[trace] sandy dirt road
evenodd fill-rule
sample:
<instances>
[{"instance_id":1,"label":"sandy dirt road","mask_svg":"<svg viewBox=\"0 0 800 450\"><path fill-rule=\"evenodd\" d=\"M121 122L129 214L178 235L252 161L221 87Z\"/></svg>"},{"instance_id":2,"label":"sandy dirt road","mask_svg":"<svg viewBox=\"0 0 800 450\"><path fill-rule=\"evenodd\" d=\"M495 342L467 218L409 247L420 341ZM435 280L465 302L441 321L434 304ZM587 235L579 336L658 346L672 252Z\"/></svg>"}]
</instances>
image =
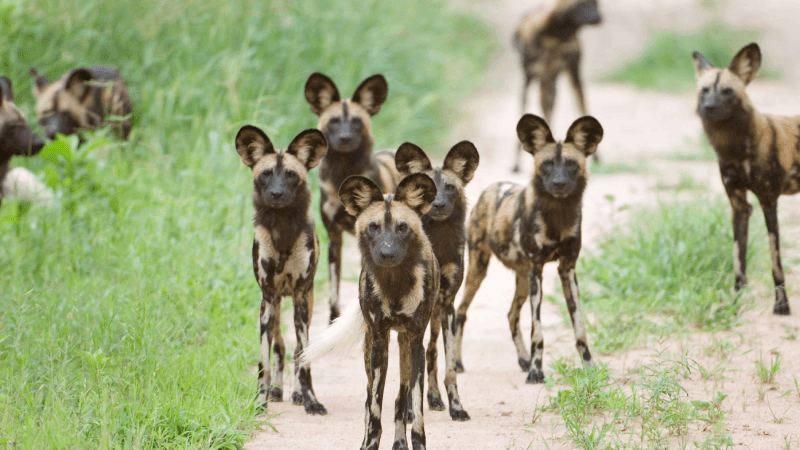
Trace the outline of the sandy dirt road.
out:
<instances>
[{"instance_id":1,"label":"sandy dirt road","mask_svg":"<svg viewBox=\"0 0 800 450\"><path fill-rule=\"evenodd\" d=\"M598 236L610 230L612 223L625 219L623 210L626 205L653 204L665 192L652 189L657 182L676 178L683 171L723 193L716 164L658 161L658 155L695 149L702 133L692 93L673 95L638 91L627 86L603 84L592 81L606 70L639 51L653 27L672 27L689 30L702 24L706 17L697 0L623 0L602 3L606 20L602 26L583 32L589 111L601 121L607 133L599 150L605 162L647 160L654 169L645 174L593 175L584 199L584 248L593 246ZM800 391L783 395L793 389L793 375L800 376L800 343L785 339L787 331L800 329L800 264L788 262L800 258L800 196L781 198L781 224L792 316L777 318L772 315L768 288L754 289L756 308L746 314L746 325L714 335L699 333L688 340L669 340L657 346L638 349L616 355L597 355L620 381L655 353L687 355L708 366L723 363L728 369L722 379L704 379L696 374L683 381L691 397L707 400L717 391L726 392L727 426L736 448L771 449L800 447ZM545 448L576 448L564 436L564 429L559 417L546 411L535 424L530 423L535 407L544 405L557 389L528 385L517 364L506 316L514 289L513 274L495 260L470 310L464 341L465 373L458 375L459 394L472 421L452 422L448 413L424 409L427 440L429 449L512 449ZM518 0L466 3L460 6L478 11L494 26L503 51L494 59L484 90L464 105L466 119L453 128L453 141L472 139L481 153L481 164L467 192L472 204L487 185L500 179L526 184L532 162L528 156L523 175L510 174L519 109L520 74L517 57L510 48L510 35L519 17L534 5ZM289 401L291 386L284 386L284 402L268 405L275 431L266 427L244 446L248 449L356 449L363 439L366 378L360 346L343 356L326 356L313 364L314 391L330 413L326 416L310 416ZM764 0L759 15L752 12L752 2L731 1L723 16L734 24L771 27L763 47L769 58L779 59L792 53L779 44L789 37L800 38L800 33L787 17L800 17L800 3L784 0ZM749 90L755 104L765 112L800 113L800 94L796 66L776 64L787 76L779 83L754 83ZM544 302L542 312L545 341L545 376L553 374L548 364L560 356L578 361L571 328L562 317L563 303ZM399 384L397 348L393 339L384 401L382 450L391 448L393 437L393 403ZM552 129L559 139L578 114L566 79L561 79ZM768 360L772 351L782 354L784 363L776 382L765 387L753 382L754 362L762 354ZM342 287L342 302L357 301L358 254L350 237ZM724 362L702 352L713 340L728 339L739 344ZM311 339L326 327L327 303L321 298L311 325ZM545 295L553 292L557 277L554 264L545 267ZM702 441L707 430L691 429L683 442ZM522 319L523 336L530 336L530 310L524 307ZM287 354L291 353L293 335L290 316L284 319L291 327L287 334ZM531 90L529 105L539 105L535 88ZM443 379L442 346L440 342L440 384ZM769 408L785 420L777 423ZM691 70L691 59L687 54L687 70Z\"/></svg>"}]
</instances>

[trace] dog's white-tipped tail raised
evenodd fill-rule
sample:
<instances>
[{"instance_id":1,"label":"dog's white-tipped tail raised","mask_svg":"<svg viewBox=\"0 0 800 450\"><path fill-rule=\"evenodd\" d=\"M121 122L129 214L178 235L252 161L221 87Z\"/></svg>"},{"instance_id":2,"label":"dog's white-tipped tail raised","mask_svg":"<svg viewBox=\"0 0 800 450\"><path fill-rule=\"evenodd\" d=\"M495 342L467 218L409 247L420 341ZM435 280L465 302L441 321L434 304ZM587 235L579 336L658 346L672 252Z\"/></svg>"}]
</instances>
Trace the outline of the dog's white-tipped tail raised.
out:
<instances>
[{"instance_id":1,"label":"dog's white-tipped tail raised","mask_svg":"<svg viewBox=\"0 0 800 450\"><path fill-rule=\"evenodd\" d=\"M358 341L363 341L366 329L366 324L364 320L358 300L353 300L345 309L339 318L338 318L324 331L320 337L311 341L307 347L303 349L298 359L299 365L304 365L318 359L328 353L335 350L344 351L348 350L354 346Z\"/></svg>"}]
</instances>

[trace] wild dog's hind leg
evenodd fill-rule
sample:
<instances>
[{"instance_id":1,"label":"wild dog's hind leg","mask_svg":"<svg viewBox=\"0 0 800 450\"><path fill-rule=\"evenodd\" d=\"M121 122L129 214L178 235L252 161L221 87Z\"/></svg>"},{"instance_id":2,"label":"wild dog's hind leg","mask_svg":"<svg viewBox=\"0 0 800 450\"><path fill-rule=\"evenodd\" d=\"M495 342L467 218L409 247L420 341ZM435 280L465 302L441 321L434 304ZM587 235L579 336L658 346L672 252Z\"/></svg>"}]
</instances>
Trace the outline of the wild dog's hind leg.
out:
<instances>
[{"instance_id":1,"label":"wild dog's hind leg","mask_svg":"<svg viewBox=\"0 0 800 450\"><path fill-rule=\"evenodd\" d=\"M328 266L329 270L330 312L330 317L329 322L333 322L340 314L339 292L341 272L341 268L343 232L340 227L333 225L328 231L329 241Z\"/></svg>"},{"instance_id":2,"label":"wild dog's hind leg","mask_svg":"<svg viewBox=\"0 0 800 450\"><path fill-rule=\"evenodd\" d=\"M445 378L444 380L449 402L449 411L452 420L463 421L470 420L469 414L465 411L459 398L456 378L455 355L456 340L455 333L455 312L454 308L455 292L451 292L442 299L441 310L441 323L444 345L446 367ZM433 325L433 315L431 318L431 325Z\"/></svg>"},{"instance_id":3,"label":"wild dog's hind leg","mask_svg":"<svg viewBox=\"0 0 800 450\"><path fill-rule=\"evenodd\" d=\"M426 359L428 379L428 389L427 396L428 404L430 409L440 411L445 409L444 405L442 401L438 385L438 367L437 363L438 353L437 347L441 324L440 317L441 308L439 302L442 297L441 287L437 297L437 302L433 307L430 320L430 338L426 354Z\"/></svg>"},{"instance_id":4,"label":"wild dog's hind leg","mask_svg":"<svg viewBox=\"0 0 800 450\"><path fill-rule=\"evenodd\" d=\"M575 261L566 262L562 260L559 265L558 271L561 279L562 287L573 327L576 340L576 348L578 352L582 357L583 363L586 367L593 367L593 362L588 345L588 340L585 328L585 324L580 302L579 291L577 280L575 273Z\"/></svg>"},{"instance_id":5,"label":"wild dog's hind leg","mask_svg":"<svg viewBox=\"0 0 800 450\"><path fill-rule=\"evenodd\" d=\"M775 303L773 313L779 315L790 315L790 309L788 300L785 289L785 280L780 257L780 246L779 227L777 215L777 198L773 199L769 198L759 197L759 201L761 205L765 218L769 239L772 267L773 278L775 287Z\"/></svg>"},{"instance_id":6,"label":"wild dog's hind leg","mask_svg":"<svg viewBox=\"0 0 800 450\"><path fill-rule=\"evenodd\" d=\"M271 330L276 319L275 316L280 314L280 297L271 296L262 291L262 300L259 320L260 324L260 356L258 372L258 387L257 400L265 410L270 395L271 377L270 370L271 366L270 362L270 349L272 345L272 335Z\"/></svg>"},{"instance_id":7,"label":"wild dog's hind leg","mask_svg":"<svg viewBox=\"0 0 800 450\"><path fill-rule=\"evenodd\" d=\"M304 405L306 413L314 415L327 415L327 410L316 398L313 388L310 364L298 365L298 358L303 349L308 345L309 339L308 331L313 309L313 283L303 289L297 289L294 296L294 323L297 343L294 354L295 372L294 389L292 395L292 403L296 405Z\"/></svg>"},{"instance_id":8,"label":"wild dog's hind leg","mask_svg":"<svg viewBox=\"0 0 800 450\"><path fill-rule=\"evenodd\" d=\"M542 288L541 284L543 264L534 263L529 274L529 293L531 308L532 323L531 338L531 347L532 363L528 375L526 379L526 383L542 383L544 380L544 375L542 370L543 348L543 336L540 315L542 296Z\"/></svg>"},{"instance_id":9,"label":"wild dog's hind leg","mask_svg":"<svg viewBox=\"0 0 800 450\"><path fill-rule=\"evenodd\" d=\"M585 102L585 98L583 89L583 85L580 72L580 62L581 56L579 52L577 52L566 56L567 67L571 83L576 99L581 116L587 115L587 110ZM599 162L599 157L596 151L592 156L594 162Z\"/></svg>"},{"instance_id":10,"label":"wild dog's hind leg","mask_svg":"<svg viewBox=\"0 0 800 450\"><path fill-rule=\"evenodd\" d=\"M527 96L530 84L534 78L534 76L528 72L525 66L525 61L523 60L524 83L523 83L521 99L521 106L522 114L525 114L527 110ZM512 172L517 173L521 170L522 143L518 143L516 148L514 164L512 168Z\"/></svg>"},{"instance_id":11,"label":"wild dog's hind leg","mask_svg":"<svg viewBox=\"0 0 800 450\"><path fill-rule=\"evenodd\" d=\"M520 312L522 308L527 300L529 290L528 286L529 282L529 274L525 271L518 271L516 274L516 285L514 297L511 307L508 314L508 320L512 338L516 348L518 356L518 362L522 370L526 372L530 371L531 360L531 356L528 352L520 328Z\"/></svg>"},{"instance_id":12,"label":"wild dog's hind leg","mask_svg":"<svg viewBox=\"0 0 800 450\"><path fill-rule=\"evenodd\" d=\"M552 113L554 108L556 95L556 77L553 75L544 75L540 81L540 99L543 116L545 120L548 124L552 124Z\"/></svg>"},{"instance_id":13,"label":"wild dog's hind leg","mask_svg":"<svg viewBox=\"0 0 800 450\"><path fill-rule=\"evenodd\" d=\"M378 450L382 431L381 422L382 402L388 364L388 350L389 334L388 330L371 330L367 331L371 334L370 338L368 386L368 392L366 404L365 435L361 450ZM424 348L423 350L423 365L424 363Z\"/></svg>"},{"instance_id":14,"label":"wild dog's hind leg","mask_svg":"<svg viewBox=\"0 0 800 450\"><path fill-rule=\"evenodd\" d=\"M455 370L459 373L464 372L462 360L462 347L464 328L467 317L467 311L487 273L488 266L491 256L491 250L484 244L477 242L475 244L469 243L469 263L466 278L464 295L458 309L456 320ZM470 242L475 242L471 238Z\"/></svg>"}]
</instances>

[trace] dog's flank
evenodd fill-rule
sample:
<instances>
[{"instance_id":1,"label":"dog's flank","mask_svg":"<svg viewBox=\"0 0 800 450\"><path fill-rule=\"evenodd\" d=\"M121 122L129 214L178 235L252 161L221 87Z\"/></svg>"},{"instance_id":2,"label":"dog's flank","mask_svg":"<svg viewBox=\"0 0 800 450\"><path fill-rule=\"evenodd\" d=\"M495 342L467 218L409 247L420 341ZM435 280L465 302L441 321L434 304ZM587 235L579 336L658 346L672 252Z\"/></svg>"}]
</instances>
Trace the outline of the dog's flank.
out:
<instances>
[{"instance_id":1,"label":"dog's flank","mask_svg":"<svg viewBox=\"0 0 800 450\"><path fill-rule=\"evenodd\" d=\"M464 245L466 240L465 221L468 206L464 187L470 182L479 163L479 154L472 143L464 140L451 148L441 167L433 167L425 152L414 144L406 143L399 148L395 157L396 166L401 175L406 176L415 173L425 173L433 179L436 185L437 193L429 212L422 217L423 227L430 241L441 271L439 293L431 315L430 340L426 354L428 381L427 399L431 410L443 410L444 406L438 386L437 371L437 342L440 329L443 333L446 366L445 385L448 396L450 416L454 420L469 420L469 415L464 409L458 394L456 379L456 352L454 299L462 283L464 271Z\"/></svg>"},{"instance_id":2,"label":"dog's flank","mask_svg":"<svg viewBox=\"0 0 800 450\"><path fill-rule=\"evenodd\" d=\"M307 130L299 134L285 151L276 150L267 136L255 126L243 126L235 138L236 149L245 165L252 169L255 237L252 252L254 274L262 292L260 319L260 358L258 374L258 400L266 410L267 400L282 401L285 348L280 328L280 304L284 296L293 296L294 322L296 333L293 404L303 404L308 414L327 414L326 409L317 400L312 387L310 365L299 361L298 356L309 342L308 331L313 309L313 283L319 255L319 245L311 209L311 192L308 182L308 171L317 166L327 148L327 142L319 130ZM274 358L270 359L271 346Z\"/></svg>"},{"instance_id":3,"label":"dog's flank","mask_svg":"<svg viewBox=\"0 0 800 450\"><path fill-rule=\"evenodd\" d=\"M394 166L394 154L387 152L373 153L374 142L371 130L371 117L378 113L388 94L388 86L383 76L374 75L364 80L349 99L342 99L336 86L331 79L320 73L313 73L306 82L304 93L312 111L319 116L318 128L323 132L329 144L329 148L319 167L321 216L329 238L328 264L330 279L330 321L339 316L339 287L341 272L341 255L343 232L354 233L354 218L346 212L339 199L339 188L344 180L351 175L362 175L372 180L385 192L393 192L400 178Z\"/></svg>"},{"instance_id":4,"label":"dog's flank","mask_svg":"<svg viewBox=\"0 0 800 450\"><path fill-rule=\"evenodd\" d=\"M733 257L735 279L734 290L738 292L746 283L746 255L748 235L748 221L753 209L747 201L747 190L753 192L758 199L764 214L769 238L775 294L774 314L789 315L790 309L785 287L785 277L781 263L777 205L780 194L792 195L800 192L800 116L787 117L764 114L756 110L746 92L746 86L754 79L761 64L762 57L758 44L752 43L740 50L727 68L718 69L704 56L697 51L693 54L697 85L698 104L697 111L709 140L717 155L723 184L731 204L734 240Z\"/></svg>"},{"instance_id":5,"label":"dog's flank","mask_svg":"<svg viewBox=\"0 0 800 450\"><path fill-rule=\"evenodd\" d=\"M377 184L364 176L351 176L342 185L338 195L348 213L355 217L355 230L362 259L358 308L349 305L344 316L334 322L327 333L308 347L308 355L301 356L303 361L318 357L340 344L348 344L359 330L364 330L364 363L368 380L365 431L362 449L378 450L382 431L380 417L388 364L389 330L397 331L400 350L401 385L395 405L395 449L407 449L406 424L412 422L411 439L413 450L425 449L426 441L423 416L422 393L424 389L425 355L423 340L439 287L439 268L431 244L423 230L421 216L427 212L436 195L436 185L427 175L418 173L404 178L398 186L395 194L383 194Z\"/></svg>"},{"instance_id":6,"label":"dog's flank","mask_svg":"<svg viewBox=\"0 0 800 450\"><path fill-rule=\"evenodd\" d=\"M582 200L587 180L586 158L594 153L603 135L603 129L597 120L589 116L582 117L572 124L563 142L556 142L546 122L540 118L529 114L522 117L517 126L517 134L525 150L534 156L534 175L526 187L506 182L494 183L482 193L470 216L468 230L469 263L464 296L458 310L456 321L459 361L467 310L486 275L492 253L507 267L516 272L516 289L508 319L520 366L528 375L526 381L530 383L542 383L544 378L542 369L543 339L540 312L542 297L542 270L545 263L558 260L558 270L576 338L576 347L586 366L592 365L580 303L575 267L581 247L581 220ZM526 348L519 326L520 310L529 298L532 314L532 333L530 354Z\"/></svg>"},{"instance_id":7,"label":"dog's flank","mask_svg":"<svg viewBox=\"0 0 800 450\"><path fill-rule=\"evenodd\" d=\"M44 146L44 140L32 131L27 120L15 105L12 84L6 76L0 76L0 203L4 195L12 195L25 199L31 199L46 198L49 194L44 186L36 180L34 176L24 168L18 168L11 170L9 165L13 156L32 156L38 154Z\"/></svg>"},{"instance_id":8,"label":"dog's flank","mask_svg":"<svg viewBox=\"0 0 800 450\"><path fill-rule=\"evenodd\" d=\"M599 24L602 19L599 10L597 0L556 0L552 4L544 6L527 15L520 21L513 38L513 42L520 55L524 78L521 103L522 113L527 111L527 92L532 81L539 80L541 108L546 123L552 123L552 113L555 103L557 78L564 70L568 73L581 115L587 113L580 70L581 48L577 35L582 26ZM518 172L520 168L521 148L517 147L513 172Z\"/></svg>"},{"instance_id":9,"label":"dog's flank","mask_svg":"<svg viewBox=\"0 0 800 450\"><path fill-rule=\"evenodd\" d=\"M31 67L30 74L34 79L33 92L37 102L37 121L45 130L46 137L53 140L57 133L67 135L75 133L79 129L95 129L108 123L112 124L119 132L123 139L127 139L131 129L131 120L130 116L132 109L127 87L117 69L101 66L94 66L87 68L76 68L60 76L55 82L51 82Z\"/></svg>"}]
</instances>

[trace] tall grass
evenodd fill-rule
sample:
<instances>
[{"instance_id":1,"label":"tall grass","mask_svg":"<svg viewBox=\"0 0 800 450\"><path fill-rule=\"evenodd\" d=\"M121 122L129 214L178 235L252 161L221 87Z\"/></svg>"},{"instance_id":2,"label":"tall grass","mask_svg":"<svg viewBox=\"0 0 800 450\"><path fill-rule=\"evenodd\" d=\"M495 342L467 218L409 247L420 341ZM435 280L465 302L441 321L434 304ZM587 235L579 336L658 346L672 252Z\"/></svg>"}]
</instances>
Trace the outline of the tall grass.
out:
<instances>
[{"instance_id":1,"label":"tall grass","mask_svg":"<svg viewBox=\"0 0 800 450\"><path fill-rule=\"evenodd\" d=\"M115 142L104 132L89 133L83 147L69 139L51 143L41 157L13 161L40 174L56 190L57 204L51 208L4 200L0 220L0 442L20 448L239 448L254 425L255 366L258 358L257 316L260 294L251 270L252 215L250 175L231 145L237 128L249 122L262 127L279 147L285 147L298 132L317 124L301 93L307 76L318 69L333 77L346 97L368 74L383 73L389 81L389 99L373 122L378 147L395 147L406 139L436 149L456 117L457 100L479 84L492 47L487 28L477 20L452 9L445 0L368 0L355 4L314 0L295 2L145 0L137 2L45 0L33 3L0 3L0 72L13 80L17 105L34 117L27 69L32 66L52 78L75 66L101 64L118 67L131 89L136 122L129 142Z\"/></svg>"},{"instance_id":2,"label":"tall grass","mask_svg":"<svg viewBox=\"0 0 800 450\"><path fill-rule=\"evenodd\" d=\"M580 259L578 268L583 300L587 310L596 318L596 326L591 326L593 345L601 352L611 352L644 342L650 337L697 327L713 329L737 324L740 312L748 304L738 295L733 295L732 229L730 207L724 198L701 196L692 201L663 203L654 207L642 207L630 213L631 220L606 237L596 252L588 252ZM754 205L754 213L750 223L748 254L748 273L751 281L765 279L769 272L763 245L753 245L765 240L766 232L763 220L758 214L758 205Z\"/></svg>"}]
</instances>

